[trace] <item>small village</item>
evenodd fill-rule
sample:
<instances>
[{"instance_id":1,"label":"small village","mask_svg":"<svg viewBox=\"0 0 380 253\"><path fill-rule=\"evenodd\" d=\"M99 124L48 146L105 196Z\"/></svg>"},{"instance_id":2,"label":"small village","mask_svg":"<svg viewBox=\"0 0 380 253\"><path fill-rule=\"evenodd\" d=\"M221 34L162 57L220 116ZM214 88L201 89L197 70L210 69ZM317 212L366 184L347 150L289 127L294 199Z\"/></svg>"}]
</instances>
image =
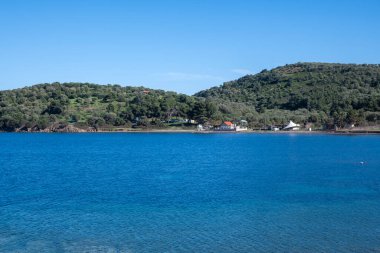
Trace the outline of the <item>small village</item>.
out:
<instances>
[{"instance_id":1,"label":"small village","mask_svg":"<svg viewBox=\"0 0 380 253\"><path fill-rule=\"evenodd\" d=\"M245 120L239 120L237 121L225 121L221 124L216 126L214 126L207 124L204 125L200 124L197 125L197 131L200 132L207 132L211 131L218 132L244 132L249 130L248 127L248 122ZM301 125L294 122L290 120L288 124L284 125L272 125L265 129L261 129L259 130L276 131L299 131L304 128L304 129L308 131L312 131L311 127L307 125L308 126L301 127Z\"/></svg>"}]
</instances>

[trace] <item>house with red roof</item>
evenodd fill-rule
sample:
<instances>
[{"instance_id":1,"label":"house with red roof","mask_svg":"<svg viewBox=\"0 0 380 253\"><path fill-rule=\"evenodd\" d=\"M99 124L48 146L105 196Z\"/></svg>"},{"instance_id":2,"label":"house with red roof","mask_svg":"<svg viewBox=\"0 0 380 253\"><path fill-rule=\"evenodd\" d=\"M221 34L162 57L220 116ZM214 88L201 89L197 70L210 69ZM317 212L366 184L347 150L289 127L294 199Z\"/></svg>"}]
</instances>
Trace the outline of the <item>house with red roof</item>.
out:
<instances>
[{"instance_id":1,"label":"house with red roof","mask_svg":"<svg viewBox=\"0 0 380 253\"><path fill-rule=\"evenodd\" d=\"M225 121L219 126L219 130L222 131L234 131L236 129L236 125L234 124L230 121Z\"/></svg>"},{"instance_id":2,"label":"house with red roof","mask_svg":"<svg viewBox=\"0 0 380 253\"><path fill-rule=\"evenodd\" d=\"M230 121L225 121L220 125L213 130L215 131L236 131L238 132L243 131L247 131L248 129L248 122L245 120L241 120L238 122L234 123Z\"/></svg>"}]
</instances>

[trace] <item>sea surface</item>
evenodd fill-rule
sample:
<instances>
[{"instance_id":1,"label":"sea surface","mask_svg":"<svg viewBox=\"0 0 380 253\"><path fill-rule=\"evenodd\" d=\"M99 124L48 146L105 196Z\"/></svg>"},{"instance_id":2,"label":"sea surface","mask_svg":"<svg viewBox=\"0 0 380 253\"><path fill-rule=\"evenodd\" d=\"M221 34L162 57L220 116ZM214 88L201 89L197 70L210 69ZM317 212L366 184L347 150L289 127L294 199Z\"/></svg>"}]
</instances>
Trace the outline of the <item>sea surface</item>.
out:
<instances>
[{"instance_id":1,"label":"sea surface","mask_svg":"<svg viewBox=\"0 0 380 253\"><path fill-rule=\"evenodd\" d=\"M173 252L380 252L380 136L372 135L349 136L337 135L267 134L168 134L149 133L81 134L4 134L0 135L0 252Z\"/></svg>"}]
</instances>

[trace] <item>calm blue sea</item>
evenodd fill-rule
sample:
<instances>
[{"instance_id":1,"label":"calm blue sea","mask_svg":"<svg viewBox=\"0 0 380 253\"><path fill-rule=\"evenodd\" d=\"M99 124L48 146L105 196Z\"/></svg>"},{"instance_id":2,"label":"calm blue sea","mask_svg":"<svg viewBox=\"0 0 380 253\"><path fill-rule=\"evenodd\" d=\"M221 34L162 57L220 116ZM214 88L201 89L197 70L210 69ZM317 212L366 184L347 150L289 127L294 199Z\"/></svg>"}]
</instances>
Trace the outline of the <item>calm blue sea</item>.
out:
<instances>
[{"instance_id":1,"label":"calm blue sea","mask_svg":"<svg viewBox=\"0 0 380 253\"><path fill-rule=\"evenodd\" d=\"M380 136L305 135L275 134L116 134L0 134L0 252L219 252L380 252Z\"/></svg>"}]
</instances>

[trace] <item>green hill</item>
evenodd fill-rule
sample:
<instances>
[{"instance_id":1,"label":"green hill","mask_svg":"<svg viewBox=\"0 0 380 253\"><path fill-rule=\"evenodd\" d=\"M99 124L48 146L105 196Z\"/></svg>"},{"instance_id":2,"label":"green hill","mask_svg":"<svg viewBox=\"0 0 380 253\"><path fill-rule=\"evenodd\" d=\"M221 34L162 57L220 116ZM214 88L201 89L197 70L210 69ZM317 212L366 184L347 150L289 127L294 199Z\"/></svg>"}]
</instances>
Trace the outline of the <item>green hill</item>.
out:
<instances>
[{"instance_id":1,"label":"green hill","mask_svg":"<svg viewBox=\"0 0 380 253\"><path fill-rule=\"evenodd\" d=\"M191 127L185 120L194 120L199 123L219 124L223 120L231 120L246 119L251 127L258 128L284 124L290 120L303 124L312 123L314 128L324 128L343 127L348 124L363 125L380 125L380 65L329 64L321 63L299 63L276 68L269 71L265 70L255 75L249 75L213 88L199 92L192 96L138 87L124 87L117 85L100 85L85 83L63 83L41 84L16 90L0 91L0 131L38 131L51 128L64 128L68 126L78 129L104 129L137 127L144 128L165 128L176 125Z\"/></svg>"},{"instance_id":2,"label":"green hill","mask_svg":"<svg viewBox=\"0 0 380 253\"><path fill-rule=\"evenodd\" d=\"M329 126L334 125L343 126L348 123L365 124L376 123L380 118L380 65L331 64L323 63L297 63L276 68L269 71L264 70L258 74L245 76L237 80L225 83L221 86L199 92L194 96L208 98L214 100L223 114L232 117L248 117L249 121L258 125L263 124L280 124L292 119L305 123L310 122L322 126Z\"/></svg>"},{"instance_id":3,"label":"green hill","mask_svg":"<svg viewBox=\"0 0 380 253\"><path fill-rule=\"evenodd\" d=\"M166 127L165 122L176 118L201 120L208 116L206 111L210 111L207 102L203 99L176 93L149 89L142 87L122 87L118 85L100 85L84 83L55 83L37 85L30 87L6 91L0 91L0 131L14 131L18 129L30 129L38 131L59 123L61 127L66 125L70 125L84 129L89 128L131 127L133 123L139 127Z\"/></svg>"}]
</instances>

